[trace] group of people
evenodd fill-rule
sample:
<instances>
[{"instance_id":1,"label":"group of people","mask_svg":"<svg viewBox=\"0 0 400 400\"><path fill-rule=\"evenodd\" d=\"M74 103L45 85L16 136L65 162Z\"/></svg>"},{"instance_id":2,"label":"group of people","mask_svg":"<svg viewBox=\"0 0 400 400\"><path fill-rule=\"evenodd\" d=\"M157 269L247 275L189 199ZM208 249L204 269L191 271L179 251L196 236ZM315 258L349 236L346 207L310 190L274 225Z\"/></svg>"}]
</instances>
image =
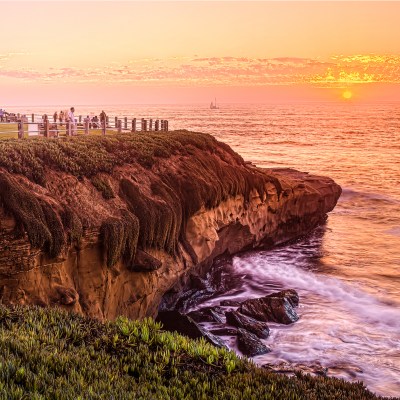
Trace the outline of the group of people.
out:
<instances>
[{"instance_id":1,"label":"group of people","mask_svg":"<svg viewBox=\"0 0 400 400\"><path fill-rule=\"evenodd\" d=\"M69 111L60 110L59 114L56 110L53 115L54 124L57 125L57 121L61 127L65 123L67 130L71 125L71 134L74 135L76 134L77 125L77 121L74 114L76 109L72 106ZM107 116L103 109L100 114L100 118L96 115L91 118L88 114L84 121L85 122L89 122L89 129L95 129L100 128L105 122L106 124ZM42 117L42 121L50 121L46 113Z\"/></svg>"},{"instance_id":2,"label":"group of people","mask_svg":"<svg viewBox=\"0 0 400 400\"><path fill-rule=\"evenodd\" d=\"M57 111L54 112L53 117L54 123L57 123L58 120L61 127L65 122L67 126L70 122L72 125L72 129L75 133L76 130L77 122L74 115L75 109L74 107L71 107L69 111L62 110L58 113ZM91 118L88 114L84 121L85 122L89 122L89 129L95 128L93 129L100 128L106 122L107 116L103 109L100 114L100 118L96 115ZM43 120L47 119L47 115L43 115Z\"/></svg>"}]
</instances>

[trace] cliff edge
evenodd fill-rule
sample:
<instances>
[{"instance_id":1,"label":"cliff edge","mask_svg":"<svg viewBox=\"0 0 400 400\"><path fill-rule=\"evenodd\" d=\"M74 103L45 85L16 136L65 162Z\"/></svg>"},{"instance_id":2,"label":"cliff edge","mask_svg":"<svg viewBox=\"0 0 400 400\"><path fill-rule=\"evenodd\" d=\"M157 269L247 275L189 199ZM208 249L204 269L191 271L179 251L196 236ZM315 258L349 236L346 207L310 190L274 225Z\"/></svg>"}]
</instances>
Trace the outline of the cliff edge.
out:
<instances>
[{"instance_id":1,"label":"cliff edge","mask_svg":"<svg viewBox=\"0 0 400 400\"><path fill-rule=\"evenodd\" d=\"M217 256L259 247L269 247L306 233L326 218L326 214L333 209L342 190L333 180L287 169L262 169L249 165L227 145L206 134L178 131L169 133L154 132L104 136L73 137L63 140L32 139L19 141L5 140L0 143L0 298L3 304L20 304L55 305L99 319L112 319L119 315L135 318L155 315L163 295L183 276L199 266L210 266Z\"/></svg>"}]
</instances>

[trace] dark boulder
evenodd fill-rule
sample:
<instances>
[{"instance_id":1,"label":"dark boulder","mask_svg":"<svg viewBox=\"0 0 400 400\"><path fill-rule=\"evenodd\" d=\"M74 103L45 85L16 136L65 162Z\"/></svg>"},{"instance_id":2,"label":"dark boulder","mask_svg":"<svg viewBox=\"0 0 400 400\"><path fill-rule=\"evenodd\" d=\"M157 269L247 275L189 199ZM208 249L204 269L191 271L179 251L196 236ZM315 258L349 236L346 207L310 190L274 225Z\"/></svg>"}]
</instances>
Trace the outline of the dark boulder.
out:
<instances>
[{"instance_id":1,"label":"dark boulder","mask_svg":"<svg viewBox=\"0 0 400 400\"><path fill-rule=\"evenodd\" d=\"M190 338L194 339L198 339L202 337L206 339L210 343L218 347L226 347L221 339L212 334L208 332L202 327L197 324L193 319L188 316L177 311L160 311L157 316L156 321L161 322L164 330L173 332L177 332Z\"/></svg>"},{"instance_id":2,"label":"dark boulder","mask_svg":"<svg viewBox=\"0 0 400 400\"><path fill-rule=\"evenodd\" d=\"M299 319L298 315L294 309L294 304L298 304L298 294L293 290L289 290L271 294L257 299L251 299L244 301L238 309L239 312L260 321L269 322L273 322L285 324L289 324L293 323Z\"/></svg>"},{"instance_id":3,"label":"dark boulder","mask_svg":"<svg viewBox=\"0 0 400 400\"><path fill-rule=\"evenodd\" d=\"M210 330L210 333L221 336L236 336L238 332L238 329L233 327L220 327L222 328L217 328Z\"/></svg>"},{"instance_id":4,"label":"dark boulder","mask_svg":"<svg viewBox=\"0 0 400 400\"><path fill-rule=\"evenodd\" d=\"M220 302L220 306L230 306L237 307L241 305L240 301L230 300L223 300Z\"/></svg>"},{"instance_id":5,"label":"dark boulder","mask_svg":"<svg viewBox=\"0 0 400 400\"><path fill-rule=\"evenodd\" d=\"M198 322L212 322L223 323L224 321L224 314L223 310L219 307L215 307L205 307L198 310L193 311L187 314L190 317L195 321Z\"/></svg>"},{"instance_id":6,"label":"dark boulder","mask_svg":"<svg viewBox=\"0 0 400 400\"><path fill-rule=\"evenodd\" d=\"M299 304L299 296L296 290L292 289L288 289L275 293L271 294L265 297L280 297L285 298L290 302L293 307L297 307Z\"/></svg>"},{"instance_id":7,"label":"dark boulder","mask_svg":"<svg viewBox=\"0 0 400 400\"><path fill-rule=\"evenodd\" d=\"M253 357L258 355L265 354L271 351L271 349L261 342L261 340L254 334L247 331L243 329L239 328L238 333L238 347L241 352L246 356Z\"/></svg>"},{"instance_id":8,"label":"dark boulder","mask_svg":"<svg viewBox=\"0 0 400 400\"><path fill-rule=\"evenodd\" d=\"M256 335L257 337L265 339L269 337L269 329L268 325L264 322L258 321L251 317L244 315L237 311L227 311L225 314L227 324L234 326L238 328L242 328Z\"/></svg>"}]
</instances>

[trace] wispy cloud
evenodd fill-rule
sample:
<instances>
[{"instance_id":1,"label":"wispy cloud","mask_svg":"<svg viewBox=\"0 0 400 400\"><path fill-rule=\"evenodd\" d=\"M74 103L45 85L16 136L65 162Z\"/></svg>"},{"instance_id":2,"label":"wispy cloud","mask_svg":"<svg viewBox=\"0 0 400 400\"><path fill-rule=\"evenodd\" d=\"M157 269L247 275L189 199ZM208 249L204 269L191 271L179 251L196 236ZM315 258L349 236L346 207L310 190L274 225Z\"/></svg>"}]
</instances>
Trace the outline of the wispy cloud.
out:
<instances>
[{"instance_id":1,"label":"wispy cloud","mask_svg":"<svg viewBox=\"0 0 400 400\"><path fill-rule=\"evenodd\" d=\"M78 67L48 68L44 70L25 68L6 68L4 61L9 58L10 54L0 55L0 79L18 79L27 82L46 82L124 84L146 85L211 86L219 85L224 86L253 86L306 84L321 87L335 87L354 84L378 82L391 83L400 83L400 56L394 55L335 55L326 60L309 58L285 57L273 58L223 57L186 57L182 58L174 57L166 59L152 58L130 60L125 64L112 63L103 67L82 68Z\"/></svg>"}]
</instances>

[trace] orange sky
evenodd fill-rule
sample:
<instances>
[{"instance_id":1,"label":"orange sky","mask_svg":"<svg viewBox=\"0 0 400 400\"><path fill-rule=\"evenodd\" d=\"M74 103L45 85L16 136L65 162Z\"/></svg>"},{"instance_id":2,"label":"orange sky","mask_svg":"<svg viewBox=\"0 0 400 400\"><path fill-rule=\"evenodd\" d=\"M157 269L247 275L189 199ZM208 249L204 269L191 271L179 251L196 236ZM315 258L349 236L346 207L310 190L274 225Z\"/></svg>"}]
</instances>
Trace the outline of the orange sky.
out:
<instances>
[{"instance_id":1,"label":"orange sky","mask_svg":"<svg viewBox=\"0 0 400 400\"><path fill-rule=\"evenodd\" d=\"M167 103L208 102L216 95L221 102L264 102L338 100L345 90L352 90L352 101L399 100L400 66L400 2L247 2L167 2L95 2L15 2L0 2L2 19L0 27L0 105Z\"/></svg>"}]
</instances>

